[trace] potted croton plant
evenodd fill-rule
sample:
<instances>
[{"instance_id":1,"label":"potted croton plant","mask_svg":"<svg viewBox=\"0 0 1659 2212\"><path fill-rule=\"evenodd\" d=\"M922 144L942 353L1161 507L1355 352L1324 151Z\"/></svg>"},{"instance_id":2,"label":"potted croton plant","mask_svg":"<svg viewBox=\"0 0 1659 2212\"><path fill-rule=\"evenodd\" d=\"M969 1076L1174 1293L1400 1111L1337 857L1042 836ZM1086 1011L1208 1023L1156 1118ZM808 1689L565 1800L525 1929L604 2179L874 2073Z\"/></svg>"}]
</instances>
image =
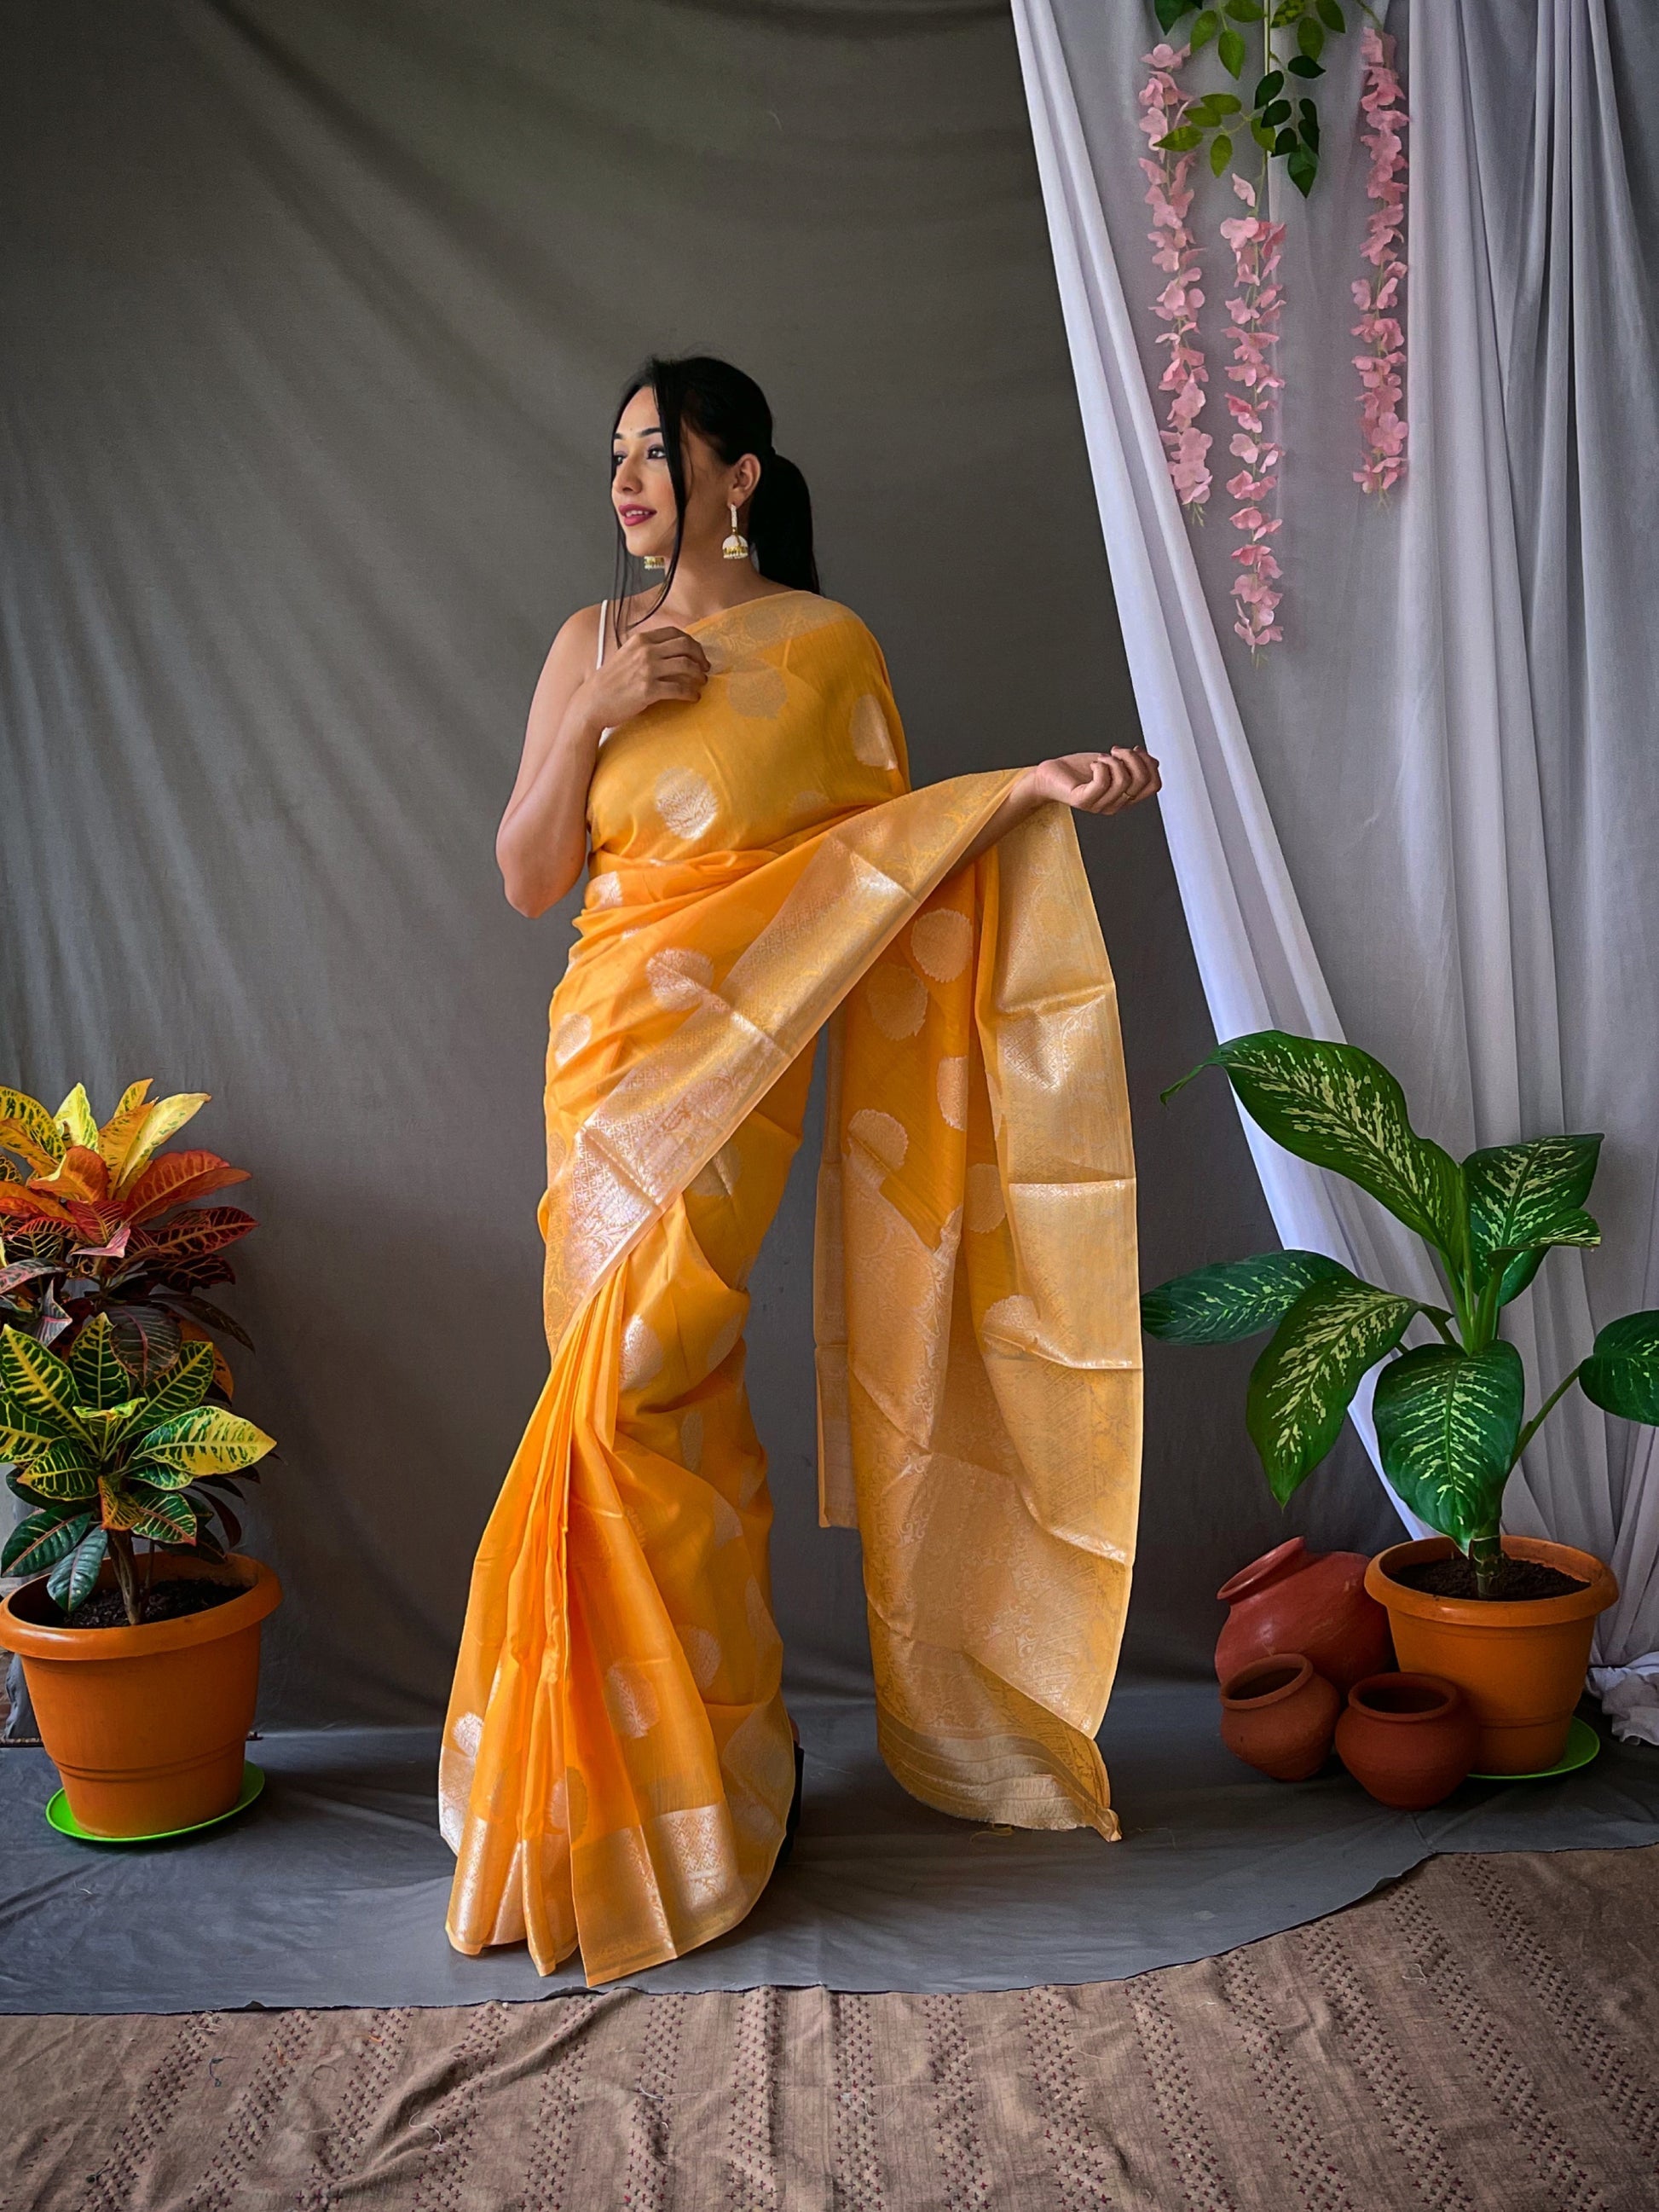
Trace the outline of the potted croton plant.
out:
<instances>
[{"instance_id":1,"label":"potted croton plant","mask_svg":"<svg viewBox=\"0 0 1659 2212\"><path fill-rule=\"evenodd\" d=\"M1595 1620L1618 1595L1613 1575L1594 1555L1563 1544L1500 1534L1504 1486L1540 1424L1573 1384L1607 1413L1659 1424L1659 1312L1639 1312L1607 1324L1589 1352L1528 1413L1522 1357L1498 1333L1503 1308L1527 1291L1551 1247L1596 1245L1601 1231L1586 1210L1601 1136L1559 1135L1477 1150L1461 1163L1412 1128L1401 1086L1378 1060L1358 1049L1269 1030L1225 1042L1200 1066L1221 1066L1244 1109L1268 1135L1297 1156L1345 1176L1381 1202L1426 1245L1446 1294L1443 1306L1370 1285L1323 1255L1292 1249L1204 1267L1163 1284L1143 1298L1143 1324L1153 1336L1188 1343L1223 1343L1273 1330L1249 1378L1246 1423L1275 1496L1284 1504L1332 1449L1361 1379L1382 1361L1372 1408L1383 1468L1401 1500L1439 1535L1390 1547L1370 1563L1365 1586L1388 1608L1400 1665L1455 1680L1470 1698L1483 1729L1476 1766L1486 1772L1539 1772L1560 1759L1587 1668ZM1437 1340L1403 1346L1412 1324Z\"/></svg>"},{"instance_id":2,"label":"potted croton plant","mask_svg":"<svg viewBox=\"0 0 1659 2212\"><path fill-rule=\"evenodd\" d=\"M282 1595L270 1570L229 1548L241 1537L234 1503L273 1440L229 1410L230 1373L208 1328L242 1333L199 1293L230 1273L221 1249L255 1224L237 1209L190 1207L183 1200L244 1176L210 1153L160 1154L159 1146L204 1100L197 1095L148 1105L138 1085L100 1130L78 1088L56 1118L17 1092L0 1091L0 1143L21 1158L26 1174L0 1157L0 1465L25 1514L0 1551L0 1572L24 1578L0 1606L0 1646L20 1655L41 1738L60 1771L70 1811L85 1831L113 1837L164 1832L216 1816L237 1802L257 1684L259 1627Z\"/></svg>"}]
</instances>

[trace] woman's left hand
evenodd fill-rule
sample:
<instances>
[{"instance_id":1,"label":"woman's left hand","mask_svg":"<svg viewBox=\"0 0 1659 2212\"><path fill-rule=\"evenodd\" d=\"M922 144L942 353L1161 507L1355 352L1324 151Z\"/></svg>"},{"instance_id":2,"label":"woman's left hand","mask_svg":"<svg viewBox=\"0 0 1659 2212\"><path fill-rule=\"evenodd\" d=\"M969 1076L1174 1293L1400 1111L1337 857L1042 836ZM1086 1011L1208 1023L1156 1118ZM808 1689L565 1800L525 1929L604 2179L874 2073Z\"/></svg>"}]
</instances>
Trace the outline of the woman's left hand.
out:
<instances>
[{"instance_id":1,"label":"woman's left hand","mask_svg":"<svg viewBox=\"0 0 1659 2212\"><path fill-rule=\"evenodd\" d=\"M1057 801L1079 811L1097 815L1116 814L1156 793L1162 787L1158 763L1145 749L1118 746L1107 752L1087 752L1056 757L1038 764L1027 771L1027 790L1032 802Z\"/></svg>"}]
</instances>

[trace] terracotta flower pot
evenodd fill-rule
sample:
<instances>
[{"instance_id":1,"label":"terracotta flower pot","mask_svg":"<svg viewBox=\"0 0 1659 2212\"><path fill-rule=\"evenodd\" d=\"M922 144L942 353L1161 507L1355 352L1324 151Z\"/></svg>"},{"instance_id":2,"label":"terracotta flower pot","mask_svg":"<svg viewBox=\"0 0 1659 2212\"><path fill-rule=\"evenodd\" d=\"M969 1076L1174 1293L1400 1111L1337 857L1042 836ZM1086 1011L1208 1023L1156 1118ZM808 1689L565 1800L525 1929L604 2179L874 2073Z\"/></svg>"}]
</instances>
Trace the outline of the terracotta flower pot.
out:
<instances>
[{"instance_id":1,"label":"terracotta flower pot","mask_svg":"<svg viewBox=\"0 0 1659 2212\"><path fill-rule=\"evenodd\" d=\"M157 1569L169 1577L201 1576L246 1584L241 1595L199 1613L130 1627L87 1629L63 1626L43 1577L27 1583L0 1605L0 1646L20 1654L45 1749L58 1769L70 1810L84 1829L111 1838L157 1833L212 1818L235 1804L243 1780L244 1742L253 1719L262 1623L281 1601L279 1580L264 1564L234 1553L223 1567L172 1553ZM113 1576L106 1565L99 1585L110 1588Z\"/></svg>"},{"instance_id":2,"label":"terracotta flower pot","mask_svg":"<svg viewBox=\"0 0 1659 2212\"><path fill-rule=\"evenodd\" d=\"M1316 1772L1329 1754L1341 1698L1334 1686L1316 1672L1304 1655L1280 1653L1257 1659L1230 1678L1222 1686L1222 1741L1240 1759L1279 1780L1304 1780Z\"/></svg>"},{"instance_id":3,"label":"terracotta flower pot","mask_svg":"<svg viewBox=\"0 0 1659 2212\"><path fill-rule=\"evenodd\" d=\"M1546 1540L1506 1535L1502 1548L1510 1556L1542 1562L1586 1584L1582 1590L1551 1598L1510 1601L1440 1598L1393 1580L1391 1569L1448 1557L1454 1548L1449 1538L1437 1537L1394 1546L1370 1562L1366 1587L1389 1611L1400 1667L1443 1678L1461 1688L1480 1727L1472 1769L1479 1773L1519 1774L1538 1772L1556 1765L1563 1754L1575 1706L1583 1691L1595 1620L1618 1598L1618 1584L1609 1570L1591 1553Z\"/></svg>"},{"instance_id":4,"label":"terracotta flower pot","mask_svg":"<svg viewBox=\"0 0 1659 2212\"><path fill-rule=\"evenodd\" d=\"M1462 1783L1472 1768L1480 1730L1473 1711L1456 1685L1425 1674L1380 1673L1352 1686L1335 1729L1335 1748L1346 1768L1375 1799L1390 1807L1415 1811L1437 1804Z\"/></svg>"},{"instance_id":5,"label":"terracotta flower pot","mask_svg":"<svg viewBox=\"0 0 1659 2212\"><path fill-rule=\"evenodd\" d=\"M1237 1573L1216 1594L1231 1609L1215 1650L1217 1678L1224 1681L1254 1659L1278 1652L1299 1652L1345 1695L1352 1683L1393 1664L1388 1615L1366 1589L1367 1558L1356 1553L1317 1553L1296 1536Z\"/></svg>"}]
</instances>

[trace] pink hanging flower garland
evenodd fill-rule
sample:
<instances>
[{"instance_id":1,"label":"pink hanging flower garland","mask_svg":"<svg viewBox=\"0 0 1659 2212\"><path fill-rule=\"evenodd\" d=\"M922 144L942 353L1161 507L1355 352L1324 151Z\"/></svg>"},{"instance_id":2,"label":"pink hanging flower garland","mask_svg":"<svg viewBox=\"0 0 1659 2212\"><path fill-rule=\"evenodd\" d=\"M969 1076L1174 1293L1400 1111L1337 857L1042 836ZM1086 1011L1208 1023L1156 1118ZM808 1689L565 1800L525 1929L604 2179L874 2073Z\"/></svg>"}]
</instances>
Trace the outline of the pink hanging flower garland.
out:
<instances>
[{"instance_id":1,"label":"pink hanging flower garland","mask_svg":"<svg viewBox=\"0 0 1659 2212\"><path fill-rule=\"evenodd\" d=\"M1353 358L1361 377L1360 405L1364 465L1353 474L1364 492L1385 495L1405 473L1407 428L1403 410L1404 335L1395 308L1408 266L1401 253L1405 220L1407 161L1402 135L1408 121L1399 78L1392 65L1395 42L1368 25L1362 32L1361 48L1364 73L1360 109L1370 127L1361 135L1372 156L1366 191L1376 206L1369 219L1362 254L1376 272L1373 279L1354 281L1352 295L1362 315L1351 333L1364 340L1370 350Z\"/></svg>"},{"instance_id":2,"label":"pink hanging flower garland","mask_svg":"<svg viewBox=\"0 0 1659 2212\"><path fill-rule=\"evenodd\" d=\"M1174 487L1188 512L1200 510L1210 496L1212 478L1206 459L1212 440L1195 426L1206 403L1206 366L1198 338L1198 311L1204 301L1195 240L1186 219L1194 194L1189 179L1194 156L1158 150L1156 142L1178 127L1187 104L1175 76L1188 58L1190 49L1159 44L1144 58L1152 73L1139 95L1142 130L1153 150L1139 162L1149 182L1146 202L1152 210L1154 263L1170 279L1153 305L1155 313L1171 326L1155 341L1171 349L1158 388L1173 394L1168 410L1168 427L1161 432Z\"/></svg>"},{"instance_id":3,"label":"pink hanging flower garland","mask_svg":"<svg viewBox=\"0 0 1659 2212\"><path fill-rule=\"evenodd\" d=\"M1268 514L1284 451L1273 434L1285 380L1272 363L1285 291L1275 281L1285 228L1257 213L1257 191L1244 178L1234 175L1233 188L1251 212L1224 221L1218 228L1234 255L1237 290L1225 303L1233 325L1233 361L1225 373L1243 391L1226 398L1235 427L1229 450L1245 465L1227 483L1228 495L1241 502L1230 519L1247 538L1231 555L1241 571L1231 587L1237 611L1233 631L1256 653L1267 644L1282 641L1283 631L1273 618L1282 595L1277 587L1282 573L1269 541L1280 529L1280 518Z\"/></svg>"}]
</instances>

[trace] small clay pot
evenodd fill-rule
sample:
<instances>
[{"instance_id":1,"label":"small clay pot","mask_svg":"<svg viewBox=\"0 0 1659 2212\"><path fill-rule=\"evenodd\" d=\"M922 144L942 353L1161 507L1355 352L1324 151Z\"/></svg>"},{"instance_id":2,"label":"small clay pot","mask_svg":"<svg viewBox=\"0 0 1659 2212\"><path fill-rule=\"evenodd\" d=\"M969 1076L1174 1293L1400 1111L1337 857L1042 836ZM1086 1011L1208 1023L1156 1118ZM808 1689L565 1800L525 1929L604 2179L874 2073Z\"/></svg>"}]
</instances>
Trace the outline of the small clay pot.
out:
<instances>
[{"instance_id":1,"label":"small clay pot","mask_svg":"<svg viewBox=\"0 0 1659 2212\"><path fill-rule=\"evenodd\" d=\"M1388 1613L1367 1588L1368 1559L1363 1553L1311 1551L1302 1538L1295 1536L1231 1577L1216 1595L1231 1610L1215 1649L1217 1678L1223 1682L1255 1658L1291 1651L1300 1653L1344 1694L1355 1681L1395 1664Z\"/></svg>"},{"instance_id":2,"label":"small clay pot","mask_svg":"<svg viewBox=\"0 0 1659 2212\"><path fill-rule=\"evenodd\" d=\"M1346 1768L1375 1799L1389 1807L1416 1811L1437 1804L1462 1783L1473 1765L1480 1732L1475 1714L1457 1686L1447 1680L1425 1674L1395 1672L1376 1674L1352 1686L1335 1730L1336 1749Z\"/></svg>"},{"instance_id":3,"label":"small clay pot","mask_svg":"<svg viewBox=\"0 0 1659 2212\"><path fill-rule=\"evenodd\" d=\"M1244 1762L1279 1780L1298 1781L1316 1774L1329 1754L1342 1698L1334 1686L1316 1672L1305 1655L1279 1653L1255 1660L1223 1684L1221 1735L1228 1748Z\"/></svg>"}]
</instances>

